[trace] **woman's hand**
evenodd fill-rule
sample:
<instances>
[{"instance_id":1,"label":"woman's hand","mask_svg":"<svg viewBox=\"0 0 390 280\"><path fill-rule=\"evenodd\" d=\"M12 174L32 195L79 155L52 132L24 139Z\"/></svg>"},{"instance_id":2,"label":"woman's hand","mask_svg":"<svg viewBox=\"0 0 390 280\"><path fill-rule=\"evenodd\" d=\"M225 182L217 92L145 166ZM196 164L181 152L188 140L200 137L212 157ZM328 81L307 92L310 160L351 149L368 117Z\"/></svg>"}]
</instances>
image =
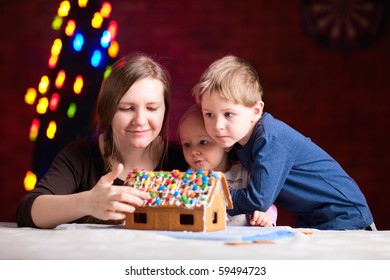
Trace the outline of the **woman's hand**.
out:
<instances>
[{"instance_id":1,"label":"woman's hand","mask_svg":"<svg viewBox=\"0 0 390 280\"><path fill-rule=\"evenodd\" d=\"M134 212L136 206L142 206L146 199L150 198L149 193L126 186L119 186L113 185L113 181L119 176L123 170L123 165L119 164L116 169L113 170L100 178L96 185L89 192L86 204L88 214L102 220L121 220L125 218L125 212L129 213Z\"/></svg>"}]
</instances>

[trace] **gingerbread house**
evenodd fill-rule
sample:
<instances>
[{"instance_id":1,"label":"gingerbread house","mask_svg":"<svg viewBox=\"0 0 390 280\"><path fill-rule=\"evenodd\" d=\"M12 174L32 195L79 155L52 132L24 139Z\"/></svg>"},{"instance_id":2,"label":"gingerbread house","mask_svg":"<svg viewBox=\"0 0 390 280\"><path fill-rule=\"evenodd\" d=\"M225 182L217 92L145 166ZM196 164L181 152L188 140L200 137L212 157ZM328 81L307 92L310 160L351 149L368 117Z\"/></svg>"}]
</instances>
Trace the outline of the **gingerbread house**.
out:
<instances>
[{"instance_id":1,"label":"gingerbread house","mask_svg":"<svg viewBox=\"0 0 390 280\"><path fill-rule=\"evenodd\" d=\"M169 172L165 171L154 172L142 170L134 170L128 174L125 185L139 189L148 191L150 194L150 198L142 207L138 207L134 213L130 213L126 215L125 224L125 228L129 229L150 230L187 231L214 231L226 229L226 209L233 208L229 190L224 174L220 172L196 170L198 171L188 170L186 172L175 170Z\"/></svg>"}]
</instances>

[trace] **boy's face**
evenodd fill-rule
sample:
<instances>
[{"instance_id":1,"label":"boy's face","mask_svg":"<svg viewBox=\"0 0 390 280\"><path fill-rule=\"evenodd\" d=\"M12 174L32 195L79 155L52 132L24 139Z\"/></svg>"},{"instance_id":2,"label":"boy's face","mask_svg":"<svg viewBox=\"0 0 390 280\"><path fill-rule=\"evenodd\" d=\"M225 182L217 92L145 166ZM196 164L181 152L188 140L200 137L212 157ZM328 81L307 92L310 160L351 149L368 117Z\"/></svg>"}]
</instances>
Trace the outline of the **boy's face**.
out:
<instances>
[{"instance_id":1,"label":"boy's face","mask_svg":"<svg viewBox=\"0 0 390 280\"><path fill-rule=\"evenodd\" d=\"M209 135L222 147L226 148L231 147L237 142L243 147L249 140L254 127L256 123L261 117L262 111L264 105L263 102L259 102L252 107L247 107L243 105L234 103L221 96L218 92L214 92L210 94L203 94L201 102L202 111L206 129Z\"/></svg>"},{"instance_id":2,"label":"boy's face","mask_svg":"<svg viewBox=\"0 0 390 280\"><path fill-rule=\"evenodd\" d=\"M191 115L184 120L179 128L179 135L185 159L190 166L195 169L212 170L224 172L229 170L225 170L228 163L227 154L224 148L218 146L215 142L207 133L204 126L203 120L201 115Z\"/></svg>"}]
</instances>

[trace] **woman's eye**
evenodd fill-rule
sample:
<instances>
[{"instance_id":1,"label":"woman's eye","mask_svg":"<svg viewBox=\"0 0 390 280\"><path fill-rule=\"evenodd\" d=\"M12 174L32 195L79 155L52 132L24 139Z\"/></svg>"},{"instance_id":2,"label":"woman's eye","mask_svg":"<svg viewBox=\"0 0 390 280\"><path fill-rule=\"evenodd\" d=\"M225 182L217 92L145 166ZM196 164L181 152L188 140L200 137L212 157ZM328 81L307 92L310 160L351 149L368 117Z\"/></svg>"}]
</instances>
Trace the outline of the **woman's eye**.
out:
<instances>
[{"instance_id":1,"label":"woman's eye","mask_svg":"<svg viewBox=\"0 0 390 280\"><path fill-rule=\"evenodd\" d=\"M118 110L123 111L130 111L134 108L130 107L119 107Z\"/></svg>"},{"instance_id":2,"label":"woman's eye","mask_svg":"<svg viewBox=\"0 0 390 280\"><path fill-rule=\"evenodd\" d=\"M201 140L200 143L201 145L205 145L209 143L208 142L207 140Z\"/></svg>"},{"instance_id":3,"label":"woman's eye","mask_svg":"<svg viewBox=\"0 0 390 280\"><path fill-rule=\"evenodd\" d=\"M148 107L147 109L150 111L155 111L159 108L157 107Z\"/></svg>"}]
</instances>

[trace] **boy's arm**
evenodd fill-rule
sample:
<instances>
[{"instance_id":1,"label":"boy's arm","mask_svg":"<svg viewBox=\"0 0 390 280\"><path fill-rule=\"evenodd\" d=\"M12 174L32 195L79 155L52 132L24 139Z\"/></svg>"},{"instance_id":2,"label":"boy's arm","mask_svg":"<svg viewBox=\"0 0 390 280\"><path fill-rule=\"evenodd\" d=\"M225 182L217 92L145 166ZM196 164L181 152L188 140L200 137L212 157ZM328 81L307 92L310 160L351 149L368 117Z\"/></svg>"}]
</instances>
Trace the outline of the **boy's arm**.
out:
<instances>
[{"instance_id":1,"label":"boy's arm","mask_svg":"<svg viewBox=\"0 0 390 280\"><path fill-rule=\"evenodd\" d=\"M250 178L247 188L232 190L231 193L234 208L228 211L229 215L246 214L251 214L256 210L267 211L275 201L281 190L292 167L294 160L293 155L287 146L275 139L260 138L255 141L255 145L251 149L251 155L246 158L240 158L240 160L247 160L247 162L240 161L245 166L250 167Z\"/></svg>"}]
</instances>

